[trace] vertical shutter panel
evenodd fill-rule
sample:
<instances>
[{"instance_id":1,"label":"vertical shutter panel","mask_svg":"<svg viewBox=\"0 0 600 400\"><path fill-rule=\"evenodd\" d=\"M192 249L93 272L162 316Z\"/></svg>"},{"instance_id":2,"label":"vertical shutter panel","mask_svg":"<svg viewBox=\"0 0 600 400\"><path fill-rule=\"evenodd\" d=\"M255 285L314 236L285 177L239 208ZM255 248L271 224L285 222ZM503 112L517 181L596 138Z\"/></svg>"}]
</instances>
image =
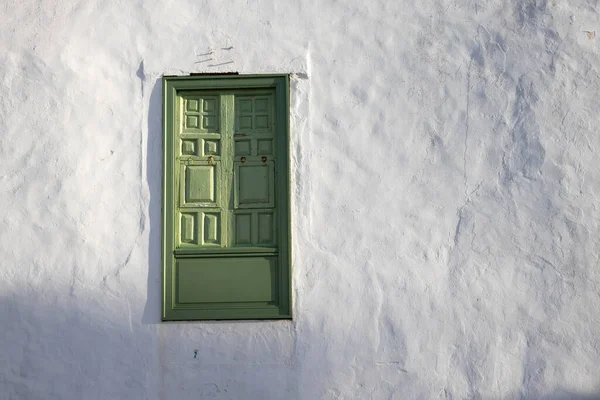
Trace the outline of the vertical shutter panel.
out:
<instances>
[{"instance_id":1,"label":"vertical shutter panel","mask_svg":"<svg viewBox=\"0 0 600 400\"><path fill-rule=\"evenodd\" d=\"M175 230L176 246L180 248L205 247L221 247L225 243L226 223L225 207L223 205L223 162L222 151L225 128L220 95L183 94L177 98L177 144L175 152L176 168L177 174L175 180L178 186L175 215L176 226Z\"/></svg>"}]
</instances>

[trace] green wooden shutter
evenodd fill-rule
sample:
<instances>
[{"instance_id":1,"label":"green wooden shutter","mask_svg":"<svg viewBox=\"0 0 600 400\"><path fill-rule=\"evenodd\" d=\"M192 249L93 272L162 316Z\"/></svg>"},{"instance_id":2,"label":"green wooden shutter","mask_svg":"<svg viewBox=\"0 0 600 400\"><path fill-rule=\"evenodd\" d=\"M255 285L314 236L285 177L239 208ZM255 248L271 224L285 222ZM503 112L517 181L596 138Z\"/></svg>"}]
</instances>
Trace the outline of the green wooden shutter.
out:
<instances>
[{"instance_id":1,"label":"green wooden shutter","mask_svg":"<svg viewBox=\"0 0 600 400\"><path fill-rule=\"evenodd\" d=\"M163 78L164 100L164 116L163 283L163 320L230 319L291 318L288 143L289 77L285 76L213 76L167 77Z\"/></svg>"}]
</instances>

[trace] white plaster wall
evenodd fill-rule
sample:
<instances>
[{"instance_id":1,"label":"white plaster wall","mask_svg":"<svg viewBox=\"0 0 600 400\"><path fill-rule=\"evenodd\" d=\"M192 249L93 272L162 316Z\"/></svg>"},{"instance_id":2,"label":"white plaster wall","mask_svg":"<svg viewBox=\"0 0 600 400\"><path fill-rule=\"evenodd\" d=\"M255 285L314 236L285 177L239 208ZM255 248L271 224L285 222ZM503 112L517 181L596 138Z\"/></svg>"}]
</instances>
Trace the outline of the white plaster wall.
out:
<instances>
[{"instance_id":1,"label":"white plaster wall","mask_svg":"<svg viewBox=\"0 0 600 400\"><path fill-rule=\"evenodd\" d=\"M600 395L600 183L598 119L600 112L600 20L597 0L248 1L150 0L2 0L0 10L0 399L480 399L592 399ZM221 71L293 73L292 102L293 255L294 321L160 323L161 75Z\"/></svg>"}]
</instances>

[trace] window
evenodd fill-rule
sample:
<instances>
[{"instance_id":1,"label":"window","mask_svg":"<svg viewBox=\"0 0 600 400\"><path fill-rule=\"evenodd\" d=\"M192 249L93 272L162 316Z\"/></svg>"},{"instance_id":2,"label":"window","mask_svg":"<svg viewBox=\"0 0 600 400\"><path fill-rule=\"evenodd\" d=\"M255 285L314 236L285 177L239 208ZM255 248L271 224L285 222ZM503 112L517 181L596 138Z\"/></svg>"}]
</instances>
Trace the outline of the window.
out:
<instances>
[{"instance_id":1,"label":"window","mask_svg":"<svg viewBox=\"0 0 600 400\"><path fill-rule=\"evenodd\" d=\"M289 154L288 116L289 112L289 75L203 75L163 78L164 123L163 160L163 305L162 320L245 319L268 319L291 318Z\"/></svg>"}]
</instances>

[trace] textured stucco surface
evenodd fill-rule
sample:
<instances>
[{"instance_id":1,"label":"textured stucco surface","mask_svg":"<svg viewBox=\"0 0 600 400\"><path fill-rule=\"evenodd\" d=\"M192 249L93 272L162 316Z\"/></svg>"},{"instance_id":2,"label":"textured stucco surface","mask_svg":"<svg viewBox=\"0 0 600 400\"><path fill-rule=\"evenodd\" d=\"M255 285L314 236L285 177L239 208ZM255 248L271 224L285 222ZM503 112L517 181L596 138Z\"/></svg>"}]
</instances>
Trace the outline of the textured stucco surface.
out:
<instances>
[{"instance_id":1,"label":"textured stucco surface","mask_svg":"<svg viewBox=\"0 0 600 400\"><path fill-rule=\"evenodd\" d=\"M415 1L99 1L3 0L0 11L0 399L308 399L590 399L600 395L600 181L598 119L600 112L600 14L596 0ZM161 75L221 71L293 73L292 144L294 321L160 323Z\"/></svg>"}]
</instances>

